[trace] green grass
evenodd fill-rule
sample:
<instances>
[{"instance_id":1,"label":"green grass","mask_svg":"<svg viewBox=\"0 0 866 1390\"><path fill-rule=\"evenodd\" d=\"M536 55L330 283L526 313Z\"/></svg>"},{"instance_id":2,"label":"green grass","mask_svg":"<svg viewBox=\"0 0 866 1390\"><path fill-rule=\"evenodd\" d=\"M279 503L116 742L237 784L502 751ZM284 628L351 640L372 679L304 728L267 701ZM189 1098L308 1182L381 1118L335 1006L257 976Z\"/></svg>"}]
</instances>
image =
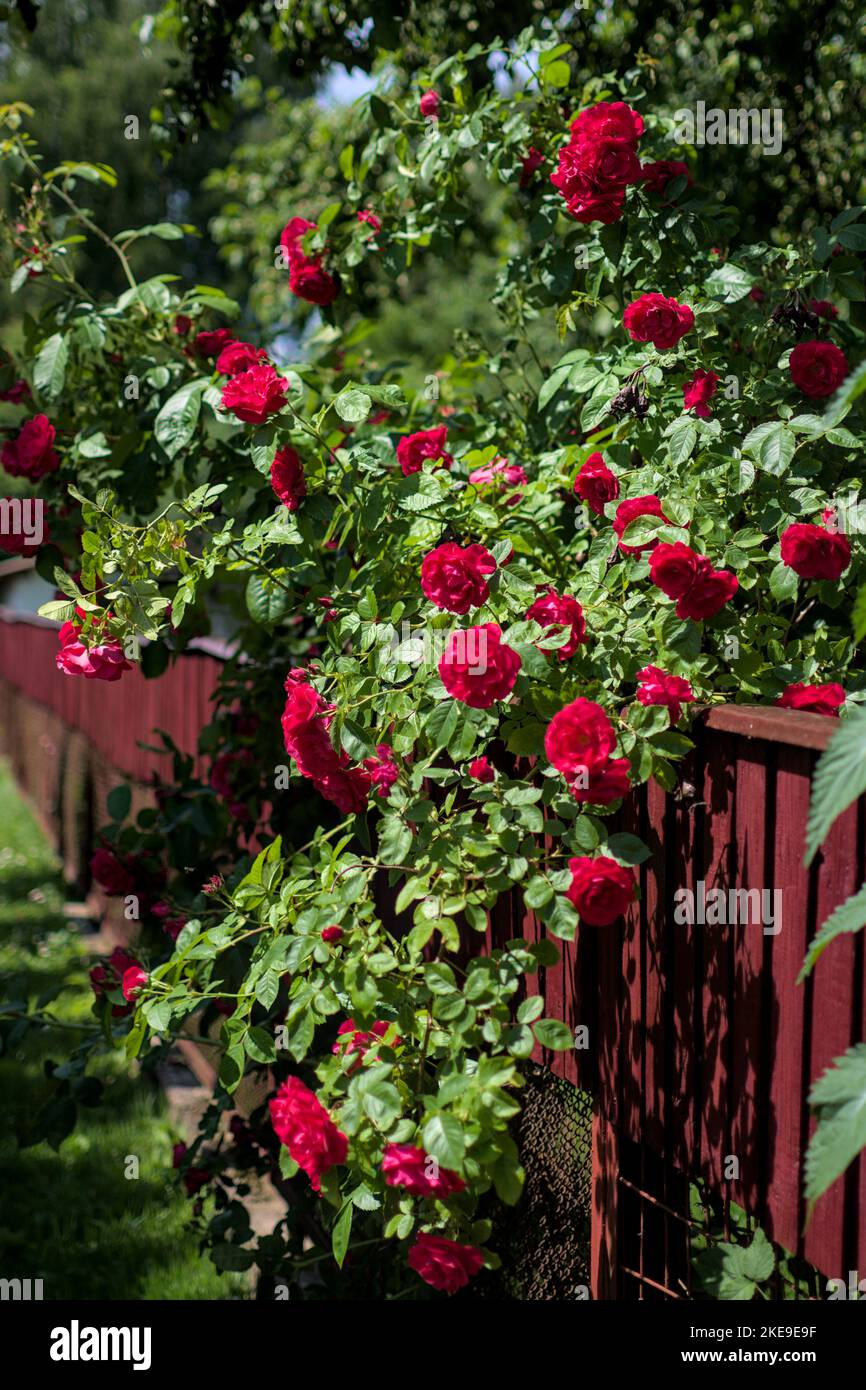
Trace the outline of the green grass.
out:
<instances>
[{"instance_id":1,"label":"green grass","mask_svg":"<svg viewBox=\"0 0 866 1390\"><path fill-rule=\"evenodd\" d=\"M87 976L90 961L81 937L64 923L59 868L37 824L17 792L5 766L0 763L0 996L23 993L33 1004L46 991L61 990L46 1007L67 1028L29 1029L21 1039L13 1037L0 1059L0 1110L4 1116L0 1143L0 1277L42 1278L45 1299L220 1299L249 1296L242 1278L219 1274L197 1247L197 1238L189 1228L191 1205L171 1175L171 1144L175 1140L161 1096L138 1080L122 1052L105 1050L90 1067L107 1087L101 1107L79 1110L78 1124L56 1152L45 1142L21 1150L16 1142L52 1089L43 1069L48 1058L60 1065L81 1035L72 1026L89 1020L92 997ZM138 1158L139 1178L129 1180L124 1173L129 1155Z\"/></svg>"}]
</instances>

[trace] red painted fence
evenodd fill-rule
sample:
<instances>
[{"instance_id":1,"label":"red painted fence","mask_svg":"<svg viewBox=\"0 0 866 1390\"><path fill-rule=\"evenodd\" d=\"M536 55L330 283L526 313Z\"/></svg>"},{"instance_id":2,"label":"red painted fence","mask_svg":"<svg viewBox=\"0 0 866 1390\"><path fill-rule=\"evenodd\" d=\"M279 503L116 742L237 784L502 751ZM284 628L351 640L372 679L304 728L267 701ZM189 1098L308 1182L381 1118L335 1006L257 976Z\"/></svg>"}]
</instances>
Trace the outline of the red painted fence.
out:
<instances>
[{"instance_id":1,"label":"red painted fence","mask_svg":"<svg viewBox=\"0 0 866 1390\"><path fill-rule=\"evenodd\" d=\"M547 1014L588 1029L588 1047L543 1058L555 1072L596 1096L592 1291L599 1297L680 1296L689 1289L688 1264L671 1252L666 1211L681 1219L692 1175L755 1216L771 1237L830 1277L866 1276L866 1162L860 1160L819 1202L806 1227L800 1168L811 1126L806 1101L809 1085L835 1056L866 1036L866 982L863 934L834 941L804 986L795 983L809 941L828 914L866 880L866 801L862 800L838 820L814 866L801 867L811 773L835 725L821 716L732 705L713 711L696 728L697 745L672 796L652 783L629 798L621 822L651 845L652 857L640 870L642 899L625 921L609 929L580 929L576 941L563 946L561 963L529 986L545 994ZM46 624L0 620L0 693L11 691L83 736L110 768L144 782L163 761L135 746L159 726L192 753L221 664L209 655L187 656L157 680L147 681L136 670L114 686L64 677L55 670L56 630ZM710 888L782 890L781 930L767 935L761 925L692 925L674 920L675 892L702 882ZM535 939L541 927L515 893L501 898L491 918L490 945L518 936ZM654 1203L644 1241L644 1200ZM738 1177L726 1175L731 1158L738 1164Z\"/></svg>"}]
</instances>

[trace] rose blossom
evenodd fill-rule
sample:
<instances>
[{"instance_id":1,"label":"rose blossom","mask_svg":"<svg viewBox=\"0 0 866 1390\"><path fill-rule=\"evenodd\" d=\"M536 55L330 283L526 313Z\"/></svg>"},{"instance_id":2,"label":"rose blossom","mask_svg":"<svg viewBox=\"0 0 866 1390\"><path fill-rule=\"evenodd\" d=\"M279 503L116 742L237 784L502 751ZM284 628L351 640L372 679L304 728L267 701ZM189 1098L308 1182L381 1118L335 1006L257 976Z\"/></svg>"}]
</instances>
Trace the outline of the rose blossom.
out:
<instances>
[{"instance_id":1,"label":"rose blossom","mask_svg":"<svg viewBox=\"0 0 866 1390\"><path fill-rule=\"evenodd\" d=\"M216 362L216 372L233 377L256 366L267 357L266 349L257 349L251 344L241 341L232 341L222 349Z\"/></svg>"},{"instance_id":2,"label":"rose blossom","mask_svg":"<svg viewBox=\"0 0 866 1390\"><path fill-rule=\"evenodd\" d=\"M282 726L286 750L295 761L301 774L311 780L315 788L345 814L357 813L365 808L371 784L370 776L365 770L351 765L345 751L337 752L331 744L328 732L333 713L309 683L306 671L291 671L286 680L287 699L282 718Z\"/></svg>"},{"instance_id":3,"label":"rose blossom","mask_svg":"<svg viewBox=\"0 0 866 1390\"><path fill-rule=\"evenodd\" d=\"M458 1174L446 1168L440 1168L437 1161L426 1154L424 1150L411 1144L390 1143L385 1146L381 1166L386 1185L405 1188L411 1195L441 1199L464 1190L466 1184Z\"/></svg>"},{"instance_id":4,"label":"rose blossom","mask_svg":"<svg viewBox=\"0 0 866 1390\"><path fill-rule=\"evenodd\" d=\"M793 384L809 398L824 398L834 393L844 380L848 372L848 364L844 354L834 343L812 340L797 344L790 355L789 369Z\"/></svg>"},{"instance_id":5,"label":"rose blossom","mask_svg":"<svg viewBox=\"0 0 866 1390\"><path fill-rule=\"evenodd\" d=\"M337 1038L332 1047L332 1053L346 1057L357 1054L356 1061L350 1069L350 1073L357 1070L368 1050L388 1035L390 1030L393 1034L387 1045L393 1048L398 1046L401 1040L392 1023L382 1020L376 1020L369 1031L361 1030L352 1018L347 1018L337 1030Z\"/></svg>"},{"instance_id":6,"label":"rose blossom","mask_svg":"<svg viewBox=\"0 0 866 1390\"><path fill-rule=\"evenodd\" d=\"M2 465L11 476L24 476L35 482L49 473L56 471L60 464L60 459L53 447L56 433L55 428L44 414L39 414L24 422L16 438L5 442L2 449Z\"/></svg>"},{"instance_id":7,"label":"rose blossom","mask_svg":"<svg viewBox=\"0 0 866 1390\"><path fill-rule=\"evenodd\" d=\"M514 506L520 501L523 487L528 483L528 478L523 468L519 465L509 463L507 459L498 457L491 462L472 471L469 475L468 482L476 486L491 485L495 484L503 491L509 486L515 486L517 490L504 499L505 505Z\"/></svg>"},{"instance_id":8,"label":"rose blossom","mask_svg":"<svg viewBox=\"0 0 866 1390\"><path fill-rule=\"evenodd\" d=\"M581 498L596 515L603 515L606 503L619 497L619 484L615 475L604 462L602 454L594 451L586 460L580 469L574 483L574 493Z\"/></svg>"},{"instance_id":9,"label":"rose blossom","mask_svg":"<svg viewBox=\"0 0 866 1390\"><path fill-rule=\"evenodd\" d=\"M808 523L793 523L786 528L781 537L781 558L783 563L794 570L801 578L837 581L850 563L851 557L850 543L845 535Z\"/></svg>"},{"instance_id":10,"label":"rose blossom","mask_svg":"<svg viewBox=\"0 0 866 1390\"><path fill-rule=\"evenodd\" d=\"M556 655L560 661L566 661L573 656L586 637L586 626L581 605L573 596L567 594L559 595L551 586L548 591L540 594L527 611L526 618L538 622L542 627L549 628L555 633L561 632L564 626L570 627L571 635L564 645L556 649Z\"/></svg>"},{"instance_id":11,"label":"rose blossom","mask_svg":"<svg viewBox=\"0 0 866 1390\"><path fill-rule=\"evenodd\" d=\"M517 652L501 641L501 630L498 624L488 623L483 625L453 632L438 666L439 675L446 689L451 696L473 708L490 708L494 702L507 698L514 686L521 668L521 659Z\"/></svg>"},{"instance_id":12,"label":"rose blossom","mask_svg":"<svg viewBox=\"0 0 866 1390\"><path fill-rule=\"evenodd\" d=\"M666 673L656 666L648 665L637 673L637 680L641 682L637 690L637 699L644 706L660 705L668 707L671 725L676 724L681 716L683 703L693 702L696 698L689 682L682 678Z\"/></svg>"},{"instance_id":13,"label":"rose blossom","mask_svg":"<svg viewBox=\"0 0 866 1390\"><path fill-rule=\"evenodd\" d=\"M55 659L57 668L67 675L82 675L88 679L97 679L113 682L120 679L124 671L133 669L131 663L126 659L121 644L116 640L104 641L87 648L81 640L81 629L71 621L67 621L59 628L58 637L60 646Z\"/></svg>"},{"instance_id":14,"label":"rose blossom","mask_svg":"<svg viewBox=\"0 0 866 1390\"><path fill-rule=\"evenodd\" d=\"M787 686L784 692L774 703L778 707L807 711L826 716L838 718L839 710L846 700L846 694L842 686L837 683L829 683L822 685L814 685L798 682Z\"/></svg>"},{"instance_id":15,"label":"rose blossom","mask_svg":"<svg viewBox=\"0 0 866 1390\"><path fill-rule=\"evenodd\" d=\"M222 389L221 404L223 409L232 411L238 419L246 423L261 425L271 416L281 411L285 404L289 381L279 376L271 364L265 364L248 369L231 378Z\"/></svg>"},{"instance_id":16,"label":"rose blossom","mask_svg":"<svg viewBox=\"0 0 866 1390\"><path fill-rule=\"evenodd\" d=\"M371 239L381 232L382 224L380 219L371 209L364 209L357 212L357 219L359 223L365 224L370 226L372 230Z\"/></svg>"},{"instance_id":17,"label":"rose blossom","mask_svg":"<svg viewBox=\"0 0 866 1390\"><path fill-rule=\"evenodd\" d=\"M824 300L810 299L807 306L810 312L826 320L832 320L838 317L838 309L829 301Z\"/></svg>"},{"instance_id":18,"label":"rose blossom","mask_svg":"<svg viewBox=\"0 0 866 1390\"><path fill-rule=\"evenodd\" d=\"M676 613L678 617L700 621L713 616L731 599L738 589L738 579L730 572L714 569L707 557L699 555L681 542L672 544L660 543L652 553L649 560L651 581L669 597L676 600Z\"/></svg>"},{"instance_id":19,"label":"rose blossom","mask_svg":"<svg viewBox=\"0 0 866 1390\"><path fill-rule=\"evenodd\" d=\"M519 181L519 188L524 189L532 182L535 172L544 162L544 156L535 146L530 146L526 154L521 159L521 173Z\"/></svg>"},{"instance_id":20,"label":"rose blossom","mask_svg":"<svg viewBox=\"0 0 866 1390\"><path fill-rule=\"evenodd\" d=\"M197 356L206 358L218 356L225 347L235 341L234 336L229 328L220 328L212 331L202 331L197 334L192 345L192 351Z\"/></svg>"},{"instance_id":21,"label":"rose blossom","mask_svg":"<svg viewBox=\"0 0 866 1390\"><path fill-rule=\"evenodd\" d=\"M393 751L390 746L381 743L376 745L376 755L364 759L363 766L370 777L371 785L381 798L386 798L391 788L398 780L399 774Z\"/></svg>"},{"instance_id":22,"label":"rose blossom","mask_svg":"<svg viewBox=\"0 0 866 1390\"><path fill-rule=\"evenodd\" d=\"M270 481L274 493L290 512L296 511L306 494L306 485L303 465L297 452L289 446L284 446L276 451L270 470Z\"/></svg>"},{"instance_id":23,"label":"rose blossom","mask_svg":"<svg viewBox=\"0 0 866 1390\"><path fill-rule=\"evenodd\" d=\"M421 586L425 596L439 608L460 615L486 602L489 597L489 588L485 578L496 571L496 561L483 545L472 544L464 548L453 542L446 542L427 554L421 564Z\"/></svg>"},{"instance_id":24,"label":"rose blossom","mask_svg":"<svg viewBox=\"0 0 866 1390\"><path fill-rule=\"evenodd\" d=\"M636 150L643 128L642 117L624 103L602 103L583 112L572 122L569 142L558 151L558 167L550 178L565 200L570 214L582 223L597 221L607 225L621 217L627 185L639 180L641 172Z\"/></svg>"},{"instance_id":25,"label":"rose blossom","mask_svg":"<svg viewBox=\"0 0 866 1390\"><path fill-rule=\"evenodd\" d=\"M424 92L419 101L419 109L422 116L426 118L437 119L440 107L440 98L435 90L430 89Z\"/></svg>"},{"instance_id":26,"label":"rose blossom","mask_svg":"<svg viewBox=\"0 0 866 1390\"><path fill-rule=\"evenodd\" d=\"M653 194L660 195L664 194L667 185L677 177L682 176L686 178L688 187L692 185L692 180L688 165L681 161L662 160L642 164L641 169L641 181L646 184L648 191Z\"/></svg>"},{"instance_id":27,"label":"rose blossom","mask_svg":"<svg viewBox=\"0 0 866 1390\"><path fill-rule=\"evenodd\" d=\"M629 524L639 517L644 516L658 517L670 524L670 520L664 512L659 498L653 494L635 498L627 499L618 504L613 521L613 528L618 540L619 549L625 555L637 555L656 546L658 542L653 539L636 546L624 544L622 537Z\"/></svg>"},{"instance_id":28,"label":"rose blossom","mask_svg":"<svg viewBox=\"0 0 866 1390\"><path fill-rule=\"evenodd\" d=\"M484 784L488 784L495 781L496 774L494 769L490 764L486 755L481 755L473 760L469 765L468 774L472 779Z\"/></svg>"},{"instance_id":29,"label":"rose blossom","mask_svg":"<svg viewBox=\"0 0 866 1390\"><path fill-rule=\"evenodd\" d=\"M90 870L94 879L104 889L108 896L124 896L134 891L135 880L129 868L121 862L111 850L100 846L94 853L90 862Z\"/></svg>"},{"instance_id":30,"label":"rose blossom","mask_svg":"<svg viewBox=\"0 0 866 1390\"><path fill-rule=\"evenodd\" d=\"M694 410L696 416L706 419L710 418L711 413L708 402L715 395L720 377L713 372L697 369L688 383L684 384L683 388L684 410Z\"/></svg>"},{"instance_id":31,"label":"rose blossom","mask_svg":"<svg viewBox=\"0 0 866 1390\"><path fill-rule=\"evenodd\" d=\"M121 992L122 979L131 968L140 968L139 962L119 946L114 948L106 962L94 966L88 974L95 999L99 1001L111 992ZM132 1004L128 1001L123 1004L112 1004L111 1013L113 1017L127 1017L132 1011Z\"/></svg>"},{"instance_id":32,"label":"rose blossom","mask_svg":"<svg viewBox=\"0 0 866 1390\"><path fill-rule=\"evenodd\" d=\"M321 930L321 939L328 944L335 944L342 940L344 933L343 929L337 924L333 924Z\"/></svg>"},{"instance_id":33,"label":"rose blossom","mask_svg":"<svg viewBox=\"0 0 866 1390\"><path fill-rule=\"evenodd\" d=\"M632 339L639 342L650 342L660 351L671 350L694 326L694 314L689 306L679 304L674 298L667 298L659 293L653 292L641 296L626 307L623 317L623 324Z\"/></svg>"},{"instance_id":34,"label":"rose blossom","mask_svg":"<svg viewBox=\"0 0 866 1390\"><path fill-rule=\"evenodd\" d=\"M323 267L321 254L309 256L304 253L301 244L306 233L316 226L313 222L297 217L290 220L282 232L280 241L289 262L289 289L295 296L322 307L332 303L340 291L339 277L330 275Z\"/></svg>"},{"instance_id":35,"label":"rose blossom","mask_svg":"<svg viewBox=\"0 0 866 1390\"><path fill-rule=\"evenodd\" d=\"M336 1126L316 1096L299 1078L291 1076L279 1089L268 1105L272 1124L278 1139L288 1150L291 1157L309 1176L313 1190L320 1191L321 1177L335 1166L345 1163L348 1150L348 1138Z\"/></svg>"},{"instance_id":36,"label":"rose blossom","mask_svg":"<svg viewBox=\"0 0 866 1390\"><path fill-rule=\"evenodd\" d=\"M583 769L598 769L607 763L613 752L616 741L612 723L604 710L599 704L579 696L555 714L547 728L544 743L547 758L569 783L574 782Z\"/></svg>"},{"instance_id":37,"label":"rose blossom","mask_svg":"<svg viewBox=\"0 0 866 1390\"><path fill-rule=\"evenodd\" d=\"M136 1000L148 981L148 975L141 966L135 965L128 968L123 974L121 987L124 999L131 1003Z\"/></svg>"},{"instance_id":38,"label":"rose blossom","mask_svg":"<svg viewBox=\"0 0 866 1390\"><path fill-rule=\"evenodd\" d=\"M32 392L29 383L24 379L17 379L10 387L3 391L0 391L0 401L16 404L21 404L27 399L32 398Z\"/></svg>"},{"instance_id":39,"label":"rose blossom","mask_svg":"<svg viewBox=\"0 0 866 1390\"><path fill-rule=\"evenodd\" d=\"M602 138L619 138L630 142L636 146L644 131L644 122L642 116L624 102L600 102L579 114L571 123L572 140L579 141Z\"/></svg>"},{"instance_id":40,"label":"rose blossom","mask_svg":"<svg viewBox=\"0 0 866 1390\"><path fill-rule=\"evenodd\" d=\"M453 462L452 456L446 451L447 426L441 426L428 430L401 437L397 446L397 458L405 477L420 471L423 463L427 459L440 460L442 465L450 469Z\"/></svg>"},{"instance_id":41,"label":"rose blossom","mask_svg":"<svg viewBox=\"0 0 866 1390\"><path fill-rule=\"evenodd\" d=\"M624 913L636 895L636 880L633 872L605 856L593 857L576 857L569 860L572 882L565 894L578 912L581 922L591 926L609 925Z\"/></svg>"},{"instance_id":42,"label":"rose blossom","mask_svg":"<svg viewBox=\"0 0 866 1390\"><path fill-rule=\"evenodd\" d=\"M408 1264L429 1286L451 1295L466 1286L471 1278L483 1265L483 1256L476 1246L462 1245L452 1240L420 1231L407 1257Z\"/></svg>"}]
</instances>

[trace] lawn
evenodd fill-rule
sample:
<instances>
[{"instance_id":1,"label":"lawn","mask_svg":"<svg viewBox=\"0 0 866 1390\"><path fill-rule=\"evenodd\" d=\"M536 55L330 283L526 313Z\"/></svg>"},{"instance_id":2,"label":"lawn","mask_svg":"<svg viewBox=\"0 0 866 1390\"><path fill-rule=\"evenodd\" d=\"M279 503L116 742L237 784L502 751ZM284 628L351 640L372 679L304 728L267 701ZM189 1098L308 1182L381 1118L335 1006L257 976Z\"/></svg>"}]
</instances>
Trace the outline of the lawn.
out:
<instances>
[{"instance_id":1,"label":"lawn","mask_svg":"<svg viewBox=\"0 0 866 1390\"><path fill-rule=\"evenodd\" d=\"M79 1110L78 1125L56 1152L45 1142L21 1150L17 1141L51 1090L44 1071L46 1061L66 1056L60 1026L46 1030L29 1029L23 1038L12 1037L0 1060L0 1103L4 1122L0 1141L0 1190L4 1196L0 1224L0 1277L42 1279L44 1299L221 1299L247 1296L239 1276L219 1275L208 1259L199 1255L196 1235L189 1229L190 1204L171 1174L171 1144L176 1140L161 1095L134 1084L132 1068L121 1052L102 1053L95 1070L107 1088L102 1106ZM22 801L4 765L0 764L0 997L27 997L31 1011L46 991L61 990L46 1006L67 1035L89 1018L92 997L87 976L89 960L83 938L65 923L60 868L27 806ZM125 1177L131 1155L138 1159L138 1178Z\"/></svg>"}]
</instances>

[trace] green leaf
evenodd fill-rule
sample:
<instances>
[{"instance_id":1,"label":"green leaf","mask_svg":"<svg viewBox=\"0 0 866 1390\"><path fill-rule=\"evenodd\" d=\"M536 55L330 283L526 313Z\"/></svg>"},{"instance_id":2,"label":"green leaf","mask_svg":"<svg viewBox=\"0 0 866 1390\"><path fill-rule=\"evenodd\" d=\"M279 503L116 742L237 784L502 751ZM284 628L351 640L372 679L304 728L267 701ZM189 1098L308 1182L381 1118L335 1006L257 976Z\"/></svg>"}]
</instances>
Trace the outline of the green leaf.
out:
<instances>
[{"instance_id":1,"label":"green leaf","mask_svg":"<svg viewBox=\"0 0 866 1390\"><path fill-rule=\"evenodd\" d=\"M275 584L269 576L256 573L250 576L246 588L246 603L249 614L254 622L264 625L272 625L277 622L294 607L294 596L284 588Z\"/></svg>"},{"instance_id":2,"label":"green leaf","mask_svg":"<svg viewBox=\"0 0 866 1390\"><path fill-rule=\"evenodd\" d=\"M675 466L679 466L685 463L690 457L697 439L697 428L688 416L683 416L675 422L674 426L667 433L668 447L671 463Z\"/></svg>"},{"instance_id":3,"label":"green leaf","mask_svg":"<svg viewBox=\"0 0 866 1390\"><path fill-rule=\"evenodd\" d=\"M54 399L60 395L64 385L69 352L68 338L64 334L56 333L47 340L38 354L34 367L34 383L36 390L50 399Z\"/></svg>"},{"instance_id":4,"label":"green leaf","mask_svg":"<svg viewBox=\"0 0 866 1390\"><path fill-rule=\"evenodd\" d=\"M543 1047L551 1050L564 1051L569 1050L574 1044L574 1039L571 1031L565 1023L560 1020L549 1019L541 1019L534 1023L533 1030L537 1042Z\"/></svg>"},{"instance_id":5,"label":"green leaf","mask_svg":"<svg viewBox=\"0 0 866 1390\"><path fill-rule=\"evenodd\" d=\"M651 851L647 845L635 835L625 832L621 832L610 836L604 848L606 853L627 865L639 865L651 857Z\"/></svg>"},{"instance_id":6,"label":"green leaf","mask_svg":"<svg viewBox=\"0 0 866 1390\"><path fill-rule=\"evenodd\" d=\"M866 926L866 884L861 889L833 911L823 924L810 944L799 975L797 983L801 983L811 972L817 960L831 942L840 935L853 933Z\"/></svg>"},{"instance_id":7,"label":"green leaf","mask_svg":"<svg viewBox=\"0 0 866 1390\"><path fill-rule=\"evenodd\" d=\"M806 852L804 864L808 867L826 836L834 820L866 790L866 710L861 710L841 723L817 763L813 780L806 835Z\"/></svg>"},{"instance_id":8,"label":"green leaf","mask_svg":"<svg viewBox=\"0 0 866 1390\"><path fill-rule=\"evenodd\" d=\"M422 1133L422 1143L426 1153L437 1159L440 1164L451 1169L459 1170L462 1166L465 1149L465 1139L461 1125L454 1117L446 1113L433 1114L425 1124Z\"/></svg>"},{"instance_id":9,"label":"green leaf","mask_svg":"<svg viewBox=\"0 0 866 1390\"><path fill-rule=\"evenodd\" d=\"M711 272L705 281L704 286L708 295L724 304L731 304L745 298L754 285L754 278L747 270L733 262L728 262Z\"/></svg>"},{"instance_id":10,"label":"green leaf","mask_svg":"<svg viewBox=\"0 0 866 1390\"><path fill-rule=\"evenodd\" d=\"M798 588L798 576L792 568L780 560L772 569L769 576L769 585L772 596L779 602L792 601L796 599Z\"/></svg>"},{"instance_id":11,"label":"green leaf","mask_svg":"<svg viewBox=\"0 0 866 1390\"><path fill-rule=\"evenodd\" d=\"M340 418L349 423L358 423L366 420L372 408L372 398L367 392L357 388L353 388L342 392L334 401L334 407Z\"/></svg>"},{"instance_id":12,"label":"green leaf","mask_svg":"<svg viewBox=\"0 0 866 1390\"><path fill-rule=\"evenodd\" d=\"M763 469L774 476L778 476L785 472L793 457L796 446L796 437L792 430L783 422L774 420L759 425L748 434L743 442L743 450L753 456Z\"/></svg>"},{"instance_id":13,"label":"green leaf","mask_svg":"<svg viewBox=\"0 0 866 1390\"><path fill-rule=\"evenodd\" d=\"M154 435L169 458L173 458L192 441L200 414L202 393L207 383L201 378L187 383L169 397L160 410L154 423Z\"/></svg>"},{"instance_id":14,"label":"green leaf","mask_svg":"<svg viewBox=\"0 0 866 1390\"><path fill-rule=\"evenodd\" d=\"M349 1242L353 1219L354 1203L350 1200L343 1207L333 1226L332 1233L332 1249L337 1266L342 1268Z\"/></svg>"},{"instance_id":15,"label":"green leaf","mask_svg":"<svg viewBox=\"0 0 866 1390\"><path fill-rule=\"evenodd\" d=\"M847 249L859 252L866 250L866 227L858 225L849 225L840 230L837 235L838 242Z\"/></svg>"},{"instance_id":16,"label":"green leaf","mask_svg":"<svg viewBox=\"0 0 866 1390\"><path fill-rule=\"evenodd\" d=\"M758 1285L771 1277L775 1268L775 1254L763 1231L757 1229L749 1247L728 1243L722 1243L699 1253L694 1260L695 1268L706 1290L721 1301L751 1301L755 1296Z\"/></svg>"},{"instance_id":17,"label":"green leaf","mask_svg":"<svg viewBox=\"0 0 866 1390\"><path fill-rule=\"evenodd\" d=\"M852 622L855 640L859 643L866 637L866 585L862 585L858 591L852 612Z\"/></svg>"},{"instance_id":18,"label":"green leaf","mask_svg":"<svg viewBox=\"0 0 866 1390\"><path fill-rule=\"evenodd\" d=\"M107 797L106 804L109 816L116 822L122 822L128 816L131 806L131 789L129 785L123 784L113 788Z\"/></svg>"},{"instance_id":19,"label":"green leaf","mask_svg":"<svg viewBox=\"0 0 866 1390\"><path fill-rule=\"evenodd\" d=\"M831 1065L813 1085L809 1097L810 1104L816 1110L818 1123L807 1150L805 1161L805 1191L808 1202L813 1202L828 1189L866 1145L866 1043L861 1042L849 1049Z\"/></svg>"}]
</instances>

